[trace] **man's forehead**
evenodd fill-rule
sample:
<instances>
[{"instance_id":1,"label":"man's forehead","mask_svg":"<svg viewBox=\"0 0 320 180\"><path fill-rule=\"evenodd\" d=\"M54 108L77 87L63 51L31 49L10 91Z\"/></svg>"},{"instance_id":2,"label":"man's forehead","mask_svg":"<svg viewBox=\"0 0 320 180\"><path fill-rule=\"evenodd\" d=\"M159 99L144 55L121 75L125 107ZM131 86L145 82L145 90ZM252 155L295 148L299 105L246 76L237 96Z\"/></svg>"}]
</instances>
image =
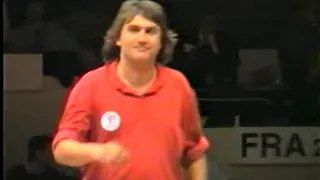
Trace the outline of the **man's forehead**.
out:
<instances>
[{"instance_id":1,"label":"man's forehead","mask_svg":"<svg viewBox=\"0 0 320 180\"><path fill-rule=\"evenodd\" d=\"M147 28L154 27L158 27L160 26L156 24L156 23L149 19L145 17L140 15L136 15L125 24L127 26L132 26L147 27Z\"/></svg>"}]
</instances>

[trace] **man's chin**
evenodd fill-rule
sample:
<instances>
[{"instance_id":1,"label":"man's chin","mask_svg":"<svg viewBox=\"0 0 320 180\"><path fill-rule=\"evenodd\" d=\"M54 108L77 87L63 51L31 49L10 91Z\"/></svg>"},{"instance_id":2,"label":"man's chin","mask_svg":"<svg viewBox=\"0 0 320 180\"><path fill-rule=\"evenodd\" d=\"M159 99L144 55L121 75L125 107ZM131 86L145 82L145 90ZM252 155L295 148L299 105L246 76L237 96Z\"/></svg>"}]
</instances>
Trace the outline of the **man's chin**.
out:
<instances>
[{"instance_id":1,"label":"man's chin","mask_svg":"<svg viewBox=\"0 0 320 180\"><path fill-rule=\"evenodd\" d=\"M152 61L152 58L150 56L146 55L136 55L132 57L132 60L138 63L139 62L144 63L142 62L147 62Z\"/></svg>"}]
</instances>

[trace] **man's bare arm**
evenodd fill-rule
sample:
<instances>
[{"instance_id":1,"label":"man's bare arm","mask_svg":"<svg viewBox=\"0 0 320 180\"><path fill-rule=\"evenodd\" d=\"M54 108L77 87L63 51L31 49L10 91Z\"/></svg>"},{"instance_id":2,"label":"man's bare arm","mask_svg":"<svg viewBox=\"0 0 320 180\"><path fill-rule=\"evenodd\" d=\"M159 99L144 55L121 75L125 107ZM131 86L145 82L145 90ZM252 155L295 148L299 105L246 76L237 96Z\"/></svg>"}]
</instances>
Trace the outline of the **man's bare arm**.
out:
<instances>
[{"instance_id":1,"label":"man's bare arm","mask_svg":"<svg viewBox=\"0 0 320 180\"><path fill-rule=\"evenodd\" d=\"M187 168L187 180L207 180L207 163L206 156L204 155L200 158L199 158L191 163Z\"/></svg>"},{"instance_id":2,"label":"man's bare arm","mask_svg":"<svg viewBox=\"0 0 320 180\"><path fill-rule=\"evenodd\" d=\"M72 140L64 140L60 142L59 142L53 151L53 155L57 163L73 167L77 167L82 166L91 162L95 159L94 156L96 152L94 152L97 148L98 144L92 143L82 143Z\"/></svg>"},{"instance_id":3,"label":"man's bare arm","mask_svg":"<svg viewBox=\"0 0 320 180\"><path fill-rule=\"evenodd\" d=\"M121 164L127 162L128 156L128 152L119 144L115 142L99 143L83 143L72 140L64 140L57 144L53 152L55 160L59 163L69 166L76 167L82 166L92 162L106 163L112 165Z\"/></svg>"}]
</instances>

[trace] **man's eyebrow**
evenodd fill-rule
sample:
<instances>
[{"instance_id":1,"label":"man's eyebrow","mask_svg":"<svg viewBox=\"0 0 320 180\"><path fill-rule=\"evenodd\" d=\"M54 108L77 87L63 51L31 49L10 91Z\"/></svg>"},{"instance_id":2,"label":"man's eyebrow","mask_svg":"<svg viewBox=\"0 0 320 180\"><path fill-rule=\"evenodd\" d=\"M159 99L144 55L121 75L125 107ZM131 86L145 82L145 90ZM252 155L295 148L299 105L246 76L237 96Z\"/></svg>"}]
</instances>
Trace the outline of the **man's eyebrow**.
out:
<instances>
[{"instance_id":1,"label":"man's eyebrow","mask_svg":"<svg viewBox=\"0 0 320 180\"><path fill-rule=\"evenodd\" d=\"M154 25L149 25L143 26L136 24L129 24L126 26L131 27L137 27L149 29L159 29L158 26Z\"/></svg>"}]
</instances>

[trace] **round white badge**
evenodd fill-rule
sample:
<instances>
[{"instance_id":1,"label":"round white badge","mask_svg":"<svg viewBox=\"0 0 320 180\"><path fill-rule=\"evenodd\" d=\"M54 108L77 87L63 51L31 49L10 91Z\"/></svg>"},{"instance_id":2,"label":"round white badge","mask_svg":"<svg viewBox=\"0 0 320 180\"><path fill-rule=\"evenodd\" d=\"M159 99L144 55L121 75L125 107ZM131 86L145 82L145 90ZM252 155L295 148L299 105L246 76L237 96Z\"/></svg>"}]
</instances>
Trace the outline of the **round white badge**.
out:
<instances>
[{"instance_id":1,"label":"round white badge","mask_svg":"<svg viewBox=\"0 0 320 180\"><path fill-rule=\"evenodd\" d=\"M120 118L119 114L113 111L109 111L105 113L104 113L101 119L101 124L103 128L104 129L108 131L113 131L117 130L120 126L121 119Z\"/></svg>"}]
</instances>

